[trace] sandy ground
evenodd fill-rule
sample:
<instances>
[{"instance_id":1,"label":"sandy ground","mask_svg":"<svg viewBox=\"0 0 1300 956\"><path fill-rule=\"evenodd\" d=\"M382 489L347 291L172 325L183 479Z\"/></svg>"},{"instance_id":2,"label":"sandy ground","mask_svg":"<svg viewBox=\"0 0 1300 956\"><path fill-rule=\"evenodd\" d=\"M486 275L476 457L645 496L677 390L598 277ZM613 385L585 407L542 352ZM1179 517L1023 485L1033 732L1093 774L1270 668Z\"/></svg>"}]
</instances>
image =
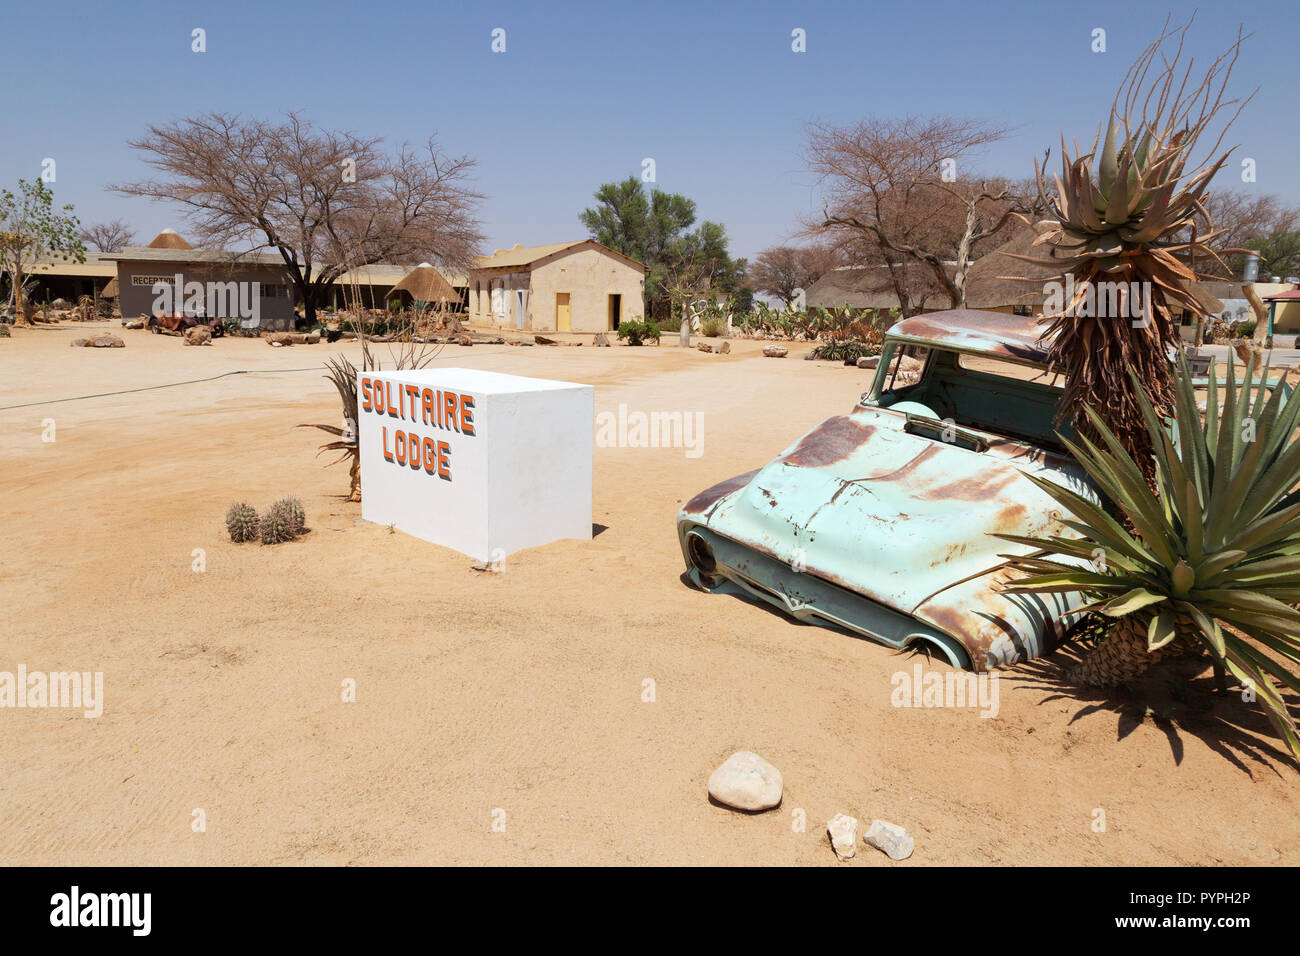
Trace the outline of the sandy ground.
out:
<instances>
[{"instance_id":1,"label":"sandy ground","mask_svg":"<svg viewBox=\"0 0 1300 956\"><path fill-rule=\"evenodd\" d=\"M597 448L593 520L604 529L590 543L569 540L511 556L504 574L473 573L468 558L359 519L360 506L344 501L346 466L324 467L314 448L323 436L296 423L336 421L338 400L317 371L330 345L274 349L257 340L220 339L211 349L114 327L127 349L67 347L94 325L19 330L0 342L0 670L104 672L105 712L97 720L56 709L0 709L0 864L834 864L824 823L838 811L906 826L916 839L915 855L892 864L870 847L848 865L988 864L1290 864L1300 846L1295 774L1253 705L1209 698L1209 675L1156 674L1134 694L1110 700L1062 687L1054 678L1066 652L1000 677L1000 712L891 707L892 675L917 661L855 637L795 624L773 611L687 588L673 526L680 502L714 482L757 467L829 414L844 413L868 385L868 373L825 363L761 358L759 342L736 342L729 357L673 349L448 347L439 362L585 382L595 385L597 409L704 412L704 454L692 459L682 449ZM709 803L709 772L735 749L754 749L785 775L784 803L761 815L739 814ZM295 492L306 504L310 534L279 547L231 544L222 515L238 497L259 505ZM217 381L55 404L52 400L246 371ZM340 700L344 680L356 680L356 702Z\"/></svg>"}]
</instances>

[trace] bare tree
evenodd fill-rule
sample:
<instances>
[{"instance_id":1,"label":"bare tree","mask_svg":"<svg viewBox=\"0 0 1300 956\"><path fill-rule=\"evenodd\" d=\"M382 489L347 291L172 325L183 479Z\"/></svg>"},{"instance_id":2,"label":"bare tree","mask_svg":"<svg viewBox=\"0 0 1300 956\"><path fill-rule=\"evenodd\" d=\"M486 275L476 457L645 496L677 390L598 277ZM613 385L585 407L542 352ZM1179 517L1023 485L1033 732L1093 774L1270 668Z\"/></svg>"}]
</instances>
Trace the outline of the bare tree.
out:
<instances>
[{"instance_id":1,"label":"bare tree","mask_svg":"<svg viewBox=\"0 0 1300 956\"><path fill-rule=\"evenodd\" d=\"M100 252L109 253L119 252L135 243L135 233L122 219L114 219L107 222L97 223L79 231L78 238L87 245Z\"/></svg>"},{"instance_id":2,"label":"bare tree","mask_svg":"<svg viewBox=\"0 0 1300 956\"><path fill-rule=\"evenodd\" d=\"M999 232L1015 214L1033 211L1025 191L1004 180L975 180L959 172L983 147L1007 136L1007 127L986 121L945 117L868 120L846 127L811 125L807 161L826 188L823 214L806 223L805 234L834 237L848 232L878 250L904 315L917 312L917 297L910 280L909 262L923 264L957 309L965 304L965 272L981 244Z\"/></svg>"},{"instance_id":3,"label":"bare tree","mask_svg":"<svg viewBox=\"0 0 1300 956\"><path fill-rule=\"evenodd\" d=\"M278 124L215 113L150 128L144 137L130 142L160 174L159 178L113 187L123 194L170 201L185 207L204 245L224 248L239 244L280 252L310 322L336 279L350 269L380 262L412 264L422 261L463 270L470 264L482 239L476 212L481 196L466 185L475 162L464 156L447 156L433 137L419 151L404 143L395 154L384 153L380 140L347 132L319 130L294 112Z\"/></svg>"},{"instance_id":4,"label":"bare tree","mask_svg":"<svg viewBox=\"0 0 1300 956\"><path fill-rule=\"evenodd\" d=\"M1248 248L1260 252L1266 259L1263 268L1268 274L1288 274L1296 265L1285 256L1286 244L1279 239L1300 233L1300 207L1289 206L1272 194L1258 195L1239 189L1208 192L1202 199L1202 215L1197 217L1196 228L1201 235L1211 234L1206 244L1221 258L1205 262L1206 272L1217 276L1234 277L1240 274L1244 261L1244 250Z\"/></svg>"},{"instance_id":5,"label":"bare tree","mask_svg":"<svg viewBox=\"0 0 1300 956\"><path fill-rule=\"evenodd\" d=\"M761 251L749 266L747 279L757 292L779 298L789 309L793 304L797 290L806 288L831 269L842 263L842 256L838 247L828 244L809 246L775 246Z\"/></svg>"}]
</instances>

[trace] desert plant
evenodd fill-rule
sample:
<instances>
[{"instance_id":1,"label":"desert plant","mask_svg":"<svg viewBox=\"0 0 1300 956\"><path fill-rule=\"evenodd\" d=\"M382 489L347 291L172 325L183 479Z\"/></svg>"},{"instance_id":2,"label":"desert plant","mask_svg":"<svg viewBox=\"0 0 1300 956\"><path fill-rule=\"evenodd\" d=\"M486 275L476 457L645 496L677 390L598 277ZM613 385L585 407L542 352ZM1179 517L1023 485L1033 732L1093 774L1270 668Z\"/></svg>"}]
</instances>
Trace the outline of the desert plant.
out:
<instances>
[{"instance_id":1,"label":"desert plant","mask_svg":"<svg viewBox=\"0 0 1300 956\"><path fill-rule=\"evenodd\" d=\"M256 540L260 532L260 525L257 511L251 506L242 502L236 502L231 505L226 514L226 526L230 537L233 542L240 543Z\"/></svg>"},{"instance_id":2,"label":"desert plant","mask_svg":"<svg viewBox=\"0 0 1300 956\"><path fill-rule=\"evenodd\" d=\"M296 427L316 428L336 436L337 440L322 444L317 452L336 451L343 453L329 465L350 459L350 501L361 501L361 486L359 458L357 377L359 369L347 357L337 356L325 362L326 376L338 392L343 412L344 426L321 424L301 424ZM417 370L427 367L436 357L443 347L426 341L417 331L414 321L408 320L395 324L396 332L388 346L390 359L395 370ZM362 349L361 371L382 370L382 363L371 350L371 333L363 322L355 322L350 325L360 341Z\"/></svg>"},{"instance_id":3,"label":"desert plant","mask_svg":"<svg viewBox=\"0 0 1300 956\"><path fill-rule=\"evenodd\" d=\"M1096 138L1088 153L1076 148L1073 157L1062 140L1062 171L1049 198L1043 170L1034 161L1039 198L1056 221L1056 227L1038 239L1054 251L1057 258L1019 257L1074 276L1075 296L1045 316L1049 361L1066 374L1058 415L1082 434L1090 428L1089 408L1095 411L1134 458L1149 482L1151 451L1140 405L1146 397L1163 416L1173 408L1173 375L1167 352L1181 348L1176 323L1180 311L1205 314L1189 288L1198 276L1191 262L1196 254L1219 260L1208 244L1219 235L1207 220L1203 199L1212 180L1231 152L1217 153L1224 133L1198 164L1192 154L1220 112L1239 102L1225 99L1225 90L1241 48L1242 34L1206 70L1199 82L1191 75L1192 64L1183 60L1183 44L1192 21L1171 30L1168 20L1159 37L1134 61L1114 99L1098 155ZM1134 322L1134 296L1122 296L1118 315L1087 315L1086 302L1101 300L1098 287L1149 290L1149 314ZM1168 56L1165 44L1172 42L1176 49Z\"/></svg>"},{"instance_id":4,"label":"desert plant","mask_svg":"<svg viewBox=\"0 0 1300 956\"><path fill-rule=\"evenodd\" d=\"M267 509L260 518L260 529L261 541L263 545L272 545L291 540L295 535L293 528L293 517L281 502L276 502Z\"/></svg>"},{"instance_id":5,"label":"desert plant","mask_svg":"<svg viewBox=\"0 0 1300 956\"><path fill-rule=\"evenodd\" d=\"M1273 679L1296 691L1300 685L1300 565L1300 443L1293 435L1300 421L1300 394L1264 387L1269 369L1254 383L1252 361L1239 388L1230 362L1224 406L1220 413L1217 382L1210 376L1204 424L1197 407L1190 370L1184 357L1176 382L1172 430L1135 381L1139 407L1154 454L1156 489L1152 491L1133 457L1096 411L1087 411L1101 444L1084 437L1064 443L1117 513L1117 517L1084 495L1030 474L1029 478L1073 515L1066 523L1081 538L998 536L1035 550L1035 555L1003 556L1025 576L1008 585L1009 591L1039 593L1081 592L1091 603L1084 607L1115 619L1113 625L1071 676L1085 684L1114 685L1140 674L1171 645L1210 651L1222 687L1225 667L1258 696L1275 728L1295 756L1300 759L1300 736Z\"/></svg>"},{"instance_id":6,"label":"desert plant","mask_svg":"<svg viewBox=\"0 0 1300 956\"><path fill-rule=\"evenodd\" d=\"M277 502L284 510L290 519L290 525L293 535L301 535L305 527L305 512L300 500L294 496L286 496Z\"/></svg>"},{"instance_id":7,"label":"desert plant","mask_svg":"<svg viewBox=\"0 0 1300 956\"><path fill-rule=\"evenodd\" d=\"M725 337L727 334L727 327L726 318L722 316L712 315L707 315L701 319L700 327L700 331L703 336L710 337Z\"/></svg>"},{"instance_id":8,"label":"desert plant","mask_svg":"<svg viewBox=\"0 0 1300 956\"><path fill-rule=\"evenodd\" d=\"M652 320L641 321L635 320L621 322L616 333L620 339L627 338L629 346L641 346L645 340L659 341L661 333L657 324Z\"/></svg>"}]
</instances>

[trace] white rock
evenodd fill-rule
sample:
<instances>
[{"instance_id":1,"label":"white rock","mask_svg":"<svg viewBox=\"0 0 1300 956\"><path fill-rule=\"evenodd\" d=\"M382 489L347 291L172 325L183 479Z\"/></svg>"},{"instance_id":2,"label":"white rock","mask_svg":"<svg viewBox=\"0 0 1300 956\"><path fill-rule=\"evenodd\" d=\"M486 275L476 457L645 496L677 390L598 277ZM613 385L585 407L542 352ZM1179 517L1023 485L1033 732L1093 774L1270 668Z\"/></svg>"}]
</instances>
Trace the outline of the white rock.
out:
<instances>
[{"instance_id":1,"label":"white rock","mask_svg":"<svg viewBox=\"0 0 1300 956\"><path fill-rule=\"evenodd\" d=\"M830 836L833 849L840 860L847 860L855 857L857 835L859 822L856 818L842 813L838 813L827 823L827 829Z\"/></svg>"},{"instance_id":2,"label":"white rock","mask_svg":"<svg viewBox=\"0 0 1300 956\"><path fill-rule=\"evenodd\" d=\"M742 810L755 811L769 809L777 806L781 803L783 782L781 774L776 768L756 754L748 751L735 752L711 774L708 783L708 793L717 801L727 806Z\"/></svg>"},{"instance_id":3,"label":"white rock","mask_svg":"<svg viewBox=\"0 0 1300 956\"><path fill-rule=\"evenodd\" d=\"M856 364L858 368L865 369L873 369L878 366L880 359L879 355L865 356L859 357Z\"/></svg>"},{"instance_id":4,"label":"white rock","mask_svg":"<svg viewBox=\"0 0 1300 956\"><path fill-rule=\"evenodd\" d=\"M776 345L770 345L763 348L763 355L768 357L784 358L788 353L788 349L782 346Z\"/></svg>"},{"instance_id":5,"label":"white rock","mask_svg":"<svg viewBox=\"0 0 1300 956\"><path fill-rule=\"evenodd\" d=\"M904 828L875 818L864 836L864 842L884 852L893 860L904 860L911 856L914 848L914 841Z\"/></svg>"}]
</instances>

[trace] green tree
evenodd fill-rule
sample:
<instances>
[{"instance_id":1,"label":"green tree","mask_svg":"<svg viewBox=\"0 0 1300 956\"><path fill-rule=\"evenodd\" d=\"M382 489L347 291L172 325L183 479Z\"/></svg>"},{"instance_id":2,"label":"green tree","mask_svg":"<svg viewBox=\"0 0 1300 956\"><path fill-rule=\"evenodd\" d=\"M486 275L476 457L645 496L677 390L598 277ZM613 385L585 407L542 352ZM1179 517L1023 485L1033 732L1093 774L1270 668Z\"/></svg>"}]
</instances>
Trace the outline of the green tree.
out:
<instances>
[{"instance_id":1,"label":"green tree","mask_svg":"<svg viewBox=\"0 0 1300 956\"><path fill-rule=\"evenodd\" d=\"M21 325L30 324L24 307L22 287L25 275L31 272L39 258L53 255L85 262L85 247L77 236L80 222L72 213L73 207L70 203L59 210L54 209L52 193L40 178L29 181L18 179L18 194L7 190L0 192L0 266L9 275L15 323Z\"/></svg>"},{"instance_id":2,"label":"green tree","mask_svg":"<svg viewBox=\"0 0 1300 956\"><path fill-rule=\"evenodd\" d=\"M665 270L671 251L684 232L695 223L695 203L686 197L657 189L645 190L636 175L620 182L603 184L593 193L598 205L580 212L579 219L592 237L602 244L646 265L646 296L649 304L663 299Z\"/></svg>"}]
</instances>

